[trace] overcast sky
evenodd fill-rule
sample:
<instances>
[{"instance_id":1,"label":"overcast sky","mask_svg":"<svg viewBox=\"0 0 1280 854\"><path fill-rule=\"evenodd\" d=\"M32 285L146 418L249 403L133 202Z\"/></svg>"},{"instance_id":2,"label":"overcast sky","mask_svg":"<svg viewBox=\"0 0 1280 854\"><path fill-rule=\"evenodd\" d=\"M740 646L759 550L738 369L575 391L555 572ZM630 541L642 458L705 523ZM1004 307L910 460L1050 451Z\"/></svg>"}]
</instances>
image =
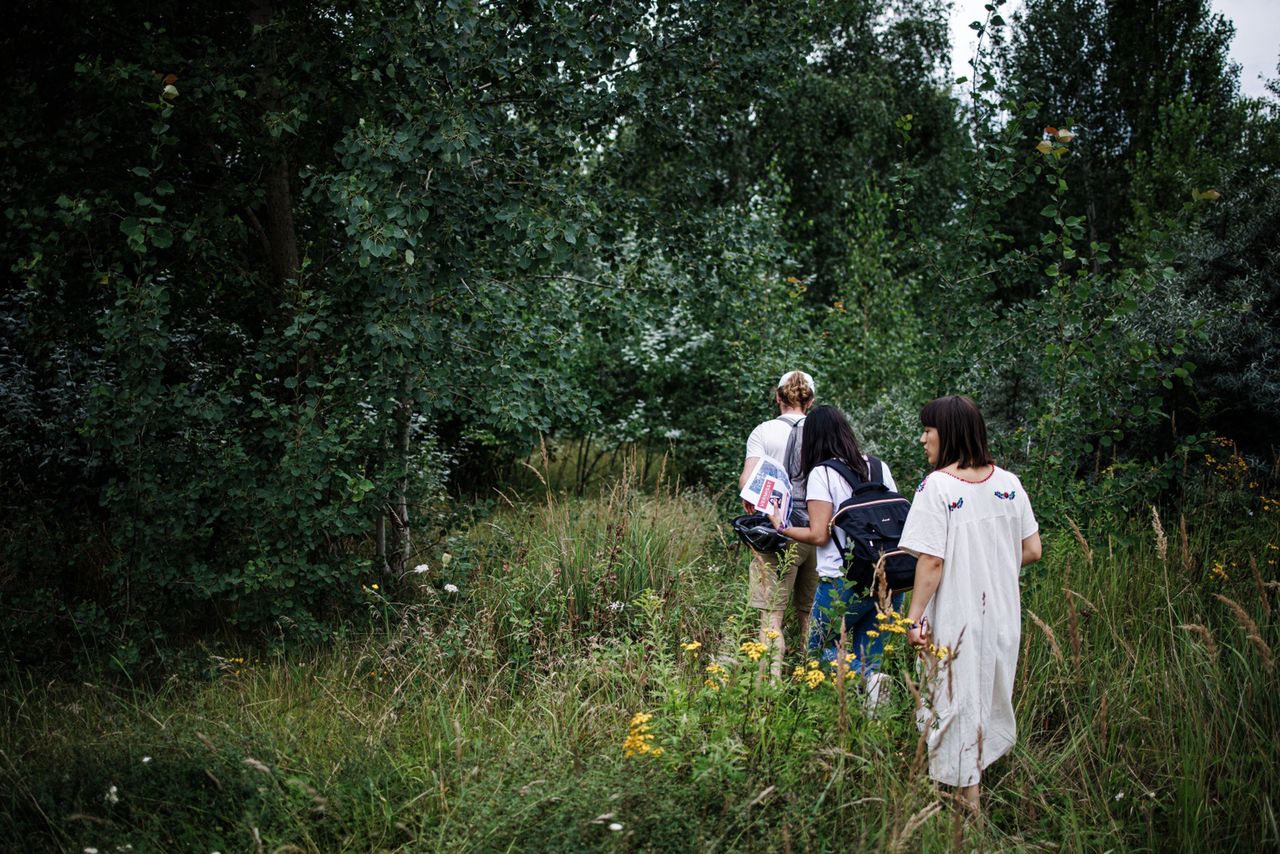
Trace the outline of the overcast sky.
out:
<instances>
[{"instance_id":1,"label":"overcast sky","mask_svg":"<svg viewBox=\"0 0 1280 854\"><path fill-rule=\"evenodd\" d=\"M1234 22L1236 30L1230 53L1233 61L1241 65L1240 83L1243 94L1258 97L1267 95L1263 78L1277 78L1277 62L1280 58L1280 4L1275 0L1210 0L1210 7ZM952 47L952 65L954 76L968 75L975 42L975 32L968 27L971 21L984 19L986 14L983 7L988 0L955 0L951 21ZM1014 0L1003 7L1005 19L1011 18L1013 9L1021 4Z\"/></svg>"}]
</instances>

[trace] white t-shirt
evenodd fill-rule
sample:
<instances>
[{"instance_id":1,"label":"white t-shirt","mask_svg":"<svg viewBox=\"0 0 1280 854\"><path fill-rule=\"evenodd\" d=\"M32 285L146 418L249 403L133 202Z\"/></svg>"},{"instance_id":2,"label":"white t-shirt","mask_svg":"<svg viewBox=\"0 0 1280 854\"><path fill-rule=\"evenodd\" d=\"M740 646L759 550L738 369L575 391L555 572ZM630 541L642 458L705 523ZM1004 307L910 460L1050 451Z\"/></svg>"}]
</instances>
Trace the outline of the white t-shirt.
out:
<instances>
[{"instance_id":1,"label":"white t-shirt","mask_svg":"<svg viewBox=\"0 0 1280 854\"><path fill-rule=\"evenodd\" d=\"M786 452L793 425L804 417L791 414L786 414L760 424L751 432L746 445L746 458L770 457L786 466ZM796 501L803 500L806 494L806 484L802 477L791 484L793 497Z\"/></svg>"},{"instance_id":2,"label":"white t-shirt","mask_svg":"<svg viewBox=\"0 0 1280 854\"><path fill-rule=\"evenodd\" d=\"M1012 748L1017 734L1011 693L1015 680L1021 628L1019 578L1023 540L1039 530L1026 492L1016 475L995 466L990 476L981 482L966 481L942 471L934 471L918 486L899 545L907 551L944 558L942 573L937 590L924 611L934 642L957 652L948 662L949 675L939 677L932 690L931 706L936 716L927 737L930 753L930 776L946 785L963 786L979 782L981 770Z\"/></svg>"},{"instance_id":3,"label":"white t-shirt","mask_svg":"<svg viewBox=\"0 0 1280 854\"><path fill-rule=\"evenodd\" d=\"M807 484L807 500L811 502L816 500L830 502L834 513L841 503L851 497L853 492L852 486L835 470L826 466L818 466L810 472ZM831 538L823 545L817 547L817 571L820 577L831 578L842 578L846 573L838 550L843 542L843 534L837 529L833 529ZM896 484L887 464L882 461L883 481L890 490L897 492Z\"/></svg>"}]
</instances>

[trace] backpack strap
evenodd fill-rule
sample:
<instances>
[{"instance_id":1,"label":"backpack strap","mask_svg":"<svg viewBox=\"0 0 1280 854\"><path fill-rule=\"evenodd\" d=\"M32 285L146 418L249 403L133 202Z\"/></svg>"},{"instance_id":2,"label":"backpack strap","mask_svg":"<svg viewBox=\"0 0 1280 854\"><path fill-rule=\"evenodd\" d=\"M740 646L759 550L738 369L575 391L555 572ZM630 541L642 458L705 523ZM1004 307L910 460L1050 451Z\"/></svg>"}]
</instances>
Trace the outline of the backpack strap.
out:
<instances>
[{"instance_id":1,"label":"backpack strap","mask_svg":"<svg viewBox=\"0 0 1280 854\"><path fill-rule=\"evenodd\" d=\"M883 479L883 464L875 458L869 458L869 479L860 478L845 462L832 458L819 463L818 466L827 466L837 471L845 480L851 488L854 496L879 491L888 491Z\"/></svg>"},{"instance_id":2,"label":"backpack strap","mask_svg":"<svg viewBox=\"0 0 1280 854\"><path fill-rule=\"evenodd\" d=\"M853 488L865 482L862 478L858 477L854 471L844 462L834 458L830 458L817 464L818 467L825 466L831 468L841 475L851 488Z\"/></svg>"},{"instance_id":3,"label":"backpack strap","mask_svg":"<svg viewBox=\"0 0 1280 854\"><path fill-rule=\"evenodd\" d=\"M804 423L806 416L802 416L792 423L780 415L776 420L780 420L789 425L790 429L784 454L783 465L793 482L803 477L803 473L797 464L797 468L794 472L791 467L797 436L797 428Z\"/></svg>"}]
</instances>

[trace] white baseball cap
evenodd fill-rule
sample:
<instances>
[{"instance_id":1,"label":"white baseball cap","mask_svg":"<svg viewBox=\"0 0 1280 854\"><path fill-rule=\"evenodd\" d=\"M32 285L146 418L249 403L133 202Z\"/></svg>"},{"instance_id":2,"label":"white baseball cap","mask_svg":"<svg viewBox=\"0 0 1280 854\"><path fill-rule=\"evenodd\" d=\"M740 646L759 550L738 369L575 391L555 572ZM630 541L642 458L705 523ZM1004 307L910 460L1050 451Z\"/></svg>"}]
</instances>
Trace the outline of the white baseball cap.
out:
<instances>
[{"instance_id":1,"label":"white baseball cap","mask_svg":"<svg viewBox=\"0 0 1280 854\"><path fill-rule=\"evenodd\" d=\"M793 375L799 374L808 386L811 392L816 396L816 389L814 381L811 375L802 371L787 371L779 380L777 384L777 388L782 388Z\"/></svg>"}]
</instances>

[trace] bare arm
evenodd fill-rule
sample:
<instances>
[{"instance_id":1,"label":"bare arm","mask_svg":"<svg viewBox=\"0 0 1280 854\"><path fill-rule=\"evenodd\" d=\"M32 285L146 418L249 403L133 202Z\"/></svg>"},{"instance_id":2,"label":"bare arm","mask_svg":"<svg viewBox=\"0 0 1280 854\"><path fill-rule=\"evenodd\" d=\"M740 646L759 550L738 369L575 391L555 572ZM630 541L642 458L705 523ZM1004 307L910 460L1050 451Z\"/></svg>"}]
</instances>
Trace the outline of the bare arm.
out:
<instances>
[{"instance_id":1,"label":"bare arm","mask_svg":"<svg viewBox=\"0 0 1280 854\"><path fill-rule=\"evenodd\" d=\"M820 546L825 545L831 537L830 524L833 512L833 506L830 502L812 499L806 502L810 521L809 527L794 526L785 528L785 535L797 541ZM775 528L779 528L783 522L780 509L775 508L770 518Z\"/></svg>"},{"instance_id":2,"label":"bare arm","mask_svg":"<svg viewBox=\"0 0 1280 854\"><path fill-rule=\"evenodd\" d=\"M915 580L908 617L915 625L908 631L908 642L911 646L920 647L927 643L929 627L922 625L924 612L936 591L941 579L944 563L941 557L921 553L917 560Z\"/></svg>"},{"instance_id":3,"label":"bare arm","mask_svg":"<svg viewBox=\"0 0 1280 854\"><path fill-rule=\"evenodd\" d=\"M1021 567L1041 560L1042 552L1041 540L1038 532L1037 532L1022 540L1021 545L1022 552L1021 561Z\"/></svg>"}]
</instances>

